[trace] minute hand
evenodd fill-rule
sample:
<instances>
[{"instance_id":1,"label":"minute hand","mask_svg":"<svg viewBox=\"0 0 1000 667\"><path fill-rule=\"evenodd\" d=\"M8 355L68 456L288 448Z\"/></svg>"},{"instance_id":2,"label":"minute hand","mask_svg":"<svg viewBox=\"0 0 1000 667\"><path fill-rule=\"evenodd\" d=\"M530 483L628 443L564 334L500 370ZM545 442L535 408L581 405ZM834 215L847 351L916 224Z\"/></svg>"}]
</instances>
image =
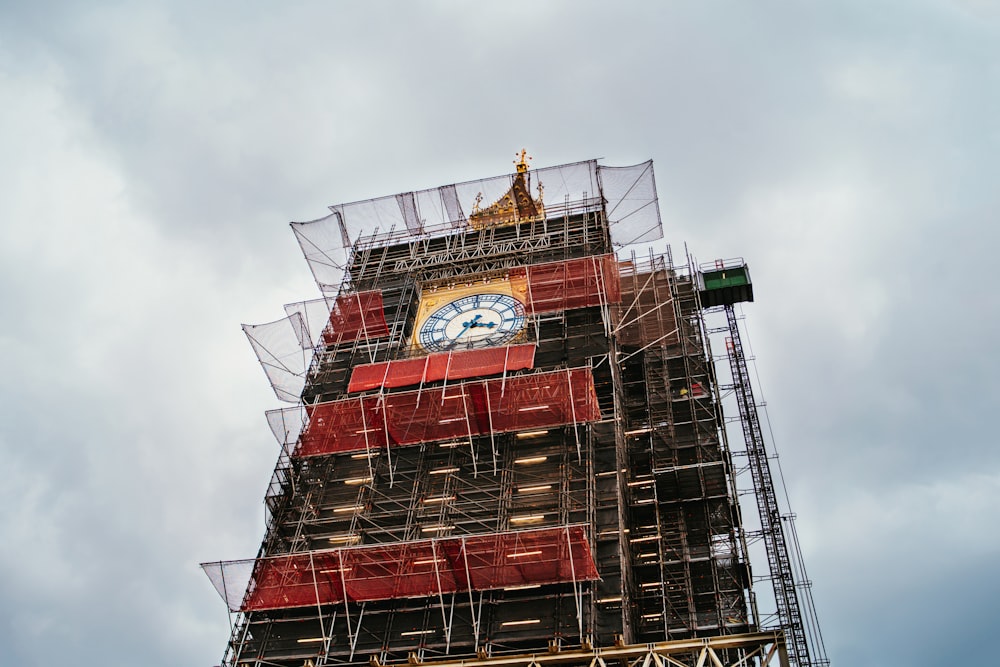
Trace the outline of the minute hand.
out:
<instances>
[{"instance_id":1,"label":"minute hand","mask_svg":"<svg viewBox=\"0 0 1000 667\"><path fill-rule=\"evenodd\" d=\"M481 318L481 314L477 314L473 319L469 321L464 323L463 329L456 335L449 347L450 348L457 344L460 337L467 331L471 328L475 326L476 322Z\"/></svg>"}]
</instances>

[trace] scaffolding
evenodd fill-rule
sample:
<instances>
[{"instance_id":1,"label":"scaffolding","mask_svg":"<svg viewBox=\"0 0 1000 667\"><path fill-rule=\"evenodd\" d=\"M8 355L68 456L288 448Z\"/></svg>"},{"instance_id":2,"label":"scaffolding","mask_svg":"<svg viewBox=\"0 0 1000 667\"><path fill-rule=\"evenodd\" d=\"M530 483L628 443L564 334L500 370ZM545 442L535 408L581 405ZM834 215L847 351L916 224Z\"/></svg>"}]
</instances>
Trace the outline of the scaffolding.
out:
<instances>
[{"instance_id":1,"label":"scaffolding","mask_svg":"<svg viewBox=\"0 0 1000 667\"><path fill-rule=\"evenodd\" d=\"M370 452L374 449L449 440L471 440L472 436L490 435L587 423L601 418L590 368L575 368L479 381L470 381L411 391L373 394L306 406L309 422L293 455L312 456L342 452Z\"/></svg>"},{"instance_id":2,"label":"scaffolding","mask_svg":"<svg viewBox=\"0 0 1000 667\"><path fill-rule=\"evenodd\" d=\"M252 611L400 599L482 591L500 588L581 582L597 579L597 570L590 551L585 525L568 525L563 527L422 540L314 551L267 557L252 561L251 583L241 601L229 600L231 611ZM219 585L224 574L246 569L248 561L218 562Z\"/></svg>"},{"instance_id":3,"label":"scaffolding","mask_svg":"<svg viewBox=\"0 0 1000 667\"><path fill-rule=\"evenodd\" d=\"M452 351L419 357L359 365L353 368L347 390L351 393L380 388L396 388L442 381L452 381L494 375L533 368L535 347L532 343L497 348L489 348Z\"/></svg>"},{"instance_id":4,"label":"scaffolding","mask_svg":"<svg viewBox=\"0 0 1000 667\"><path fill-rule=\"evenodd\" d=\"M384 307L381 291L371 290L337 297L331 310L328 327L323 331L323 342L328 346L334 346L343 343L384 337L390 334L384 315Z\"/></svg>"},{"instance_id":5,"label":"scaffolding","mask_svg":"<svg viewBox=\"0 0 1000 667\"><path fill-rule=\"evenodd\" d=\"M234 617L224 665L293 667L338 663L443 662L531 665L540 650L562 664L604 664L601 657L686 666L787 664L785 636L759 627L733 467L723 427L719 389L703 324L696 271L674 265L670 253L620 259L621 247L662 237L651 164L612 169L587 162L514 175L338 206L324 219L292 226L324 298L286 307L286 319L245 329L278 397L295 405L267 413L281 451L266 496L266 532L256 558L204 564ZM523 304L525 327L502 345L424 351L414 335L429 299L456 291L501 290Z\"/></svg>"},{"instance_id":6,"label":"scaffolding","mask_svg":"<svg viewBox=\"0 0 1000 667\"><path fill-rule=\"evenodd\" d=\"M798 543L789 544L786 535L785 520L794 540L794 522L780 510L771 473L769 459L741 339L738 320L732 301L723 305L727 323L726 349L746 447L745 453L756 499L758 515L769 566L769 575L773 588L777 616L785 637L790 664L802 667L813 665L821 667L829 665L810 590L811 584L805 576L804 565L799 559L799 577L794 573L793 558L799 554ZM728 285L721 289L734 289Z\"/></svg>"},{"instance_id":7,"label":"scaffolding","mask_svg":"<svg viewBox=\"0 0 1000 667\"><path fill-rule=\"evenodd\" d=\"M630 466L635 478L628 484L634 520L643 527L642 532L630 540L639 585L636 602L641 638L686 637L712 633L743 632L756 628L756 620L747 602L750 581L745 544L740 539L740 518L730 459L722 439L715 383L700 326L700 309L690 275L682 275L665 256L623 263L623 298L617 333L622 344L620 362Z\"/></svg>"}]
</instances>

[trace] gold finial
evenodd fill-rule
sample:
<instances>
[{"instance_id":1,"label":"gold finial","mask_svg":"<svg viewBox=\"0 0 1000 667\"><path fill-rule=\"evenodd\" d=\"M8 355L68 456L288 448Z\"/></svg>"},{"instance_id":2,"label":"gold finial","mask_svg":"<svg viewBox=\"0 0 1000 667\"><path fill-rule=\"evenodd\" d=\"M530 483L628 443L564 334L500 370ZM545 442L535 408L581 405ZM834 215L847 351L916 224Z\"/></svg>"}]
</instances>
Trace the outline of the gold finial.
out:
<instances>
[{"instance_id":1,"label":"gold finial","mask_svg":"<svg viewBox=\"0 0 1000 667\"><path fill-rule=\"evenodd\" d=\"M518 159L514 162L517 172L511 180L510 189L486 208L482 208L482 193L477 193L469 218L469 225L474 229L480 229L544 219L544 211L541 200L533 200L530 190L529 160L534 159L527 154L526 149L522 149L517 155ZM541 188L538 195L541 197Z\"/></svg>"},{"instance_id":2,"label":"gold finial","mask_svg":"<svg viewBox=\"0 0 1000 667\"><path fill-rule=\"evenodd\" d=\"M518 173L525 173L528 169L528 160L534 159L532 157L527 155L526 149L522 149L518 155L519 160L515 161L516 168Z\"/></svg>"}]
</instances>

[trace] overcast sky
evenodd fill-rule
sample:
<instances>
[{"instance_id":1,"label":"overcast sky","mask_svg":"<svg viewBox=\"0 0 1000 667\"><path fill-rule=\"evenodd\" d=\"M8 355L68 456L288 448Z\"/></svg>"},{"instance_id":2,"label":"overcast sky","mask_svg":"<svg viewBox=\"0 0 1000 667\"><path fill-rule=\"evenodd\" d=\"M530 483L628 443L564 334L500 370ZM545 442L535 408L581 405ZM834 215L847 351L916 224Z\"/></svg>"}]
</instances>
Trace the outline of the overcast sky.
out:
<instances>
[{"instance_id":1,"label":"overcast sky","mask_svg":"<svg viewBox=\"0 0 1000 667\"><path fill-rule=\"evenodd\" d=\"M667 240L681 257L685 241L700 261L743 255L750 263L758 302L746 306L747 324L829 651L834 666L989 664L1000 585L1000 450L991 421L1000 406L997 287L1000 120L1000 9L994 0L842 0L838 2L258 2L13 2L0 6L0 356L0 665L216 665L229 635L225 609L197 563L253 556L263 533L262 498L278 451L261 413L278 405L238 325L281 318L281 304L319 296L286 222L321 217L329 204L506 173L522 145L544 166L597 157L614 166L653 158Z\"/></svg>"}]
</instances>

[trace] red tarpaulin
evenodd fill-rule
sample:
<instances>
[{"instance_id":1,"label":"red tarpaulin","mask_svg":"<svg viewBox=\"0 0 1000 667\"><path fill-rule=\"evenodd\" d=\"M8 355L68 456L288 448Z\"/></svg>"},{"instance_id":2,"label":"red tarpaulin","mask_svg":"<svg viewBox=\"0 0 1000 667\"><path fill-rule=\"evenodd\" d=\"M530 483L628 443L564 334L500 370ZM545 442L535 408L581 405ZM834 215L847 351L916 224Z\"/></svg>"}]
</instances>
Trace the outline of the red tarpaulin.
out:
<instances>
[{"instance_id":1,"label":"red tarpaulin","mask_svg":"<svg viewBox=\"0 0 1000 667\"><path fill-rule=\"evenodd\" d=\"M487 380L463 382L459 384L413 391L360 397L305 406L310 420L293 454L302 457L341 452L360 451L373 447L409 445L430 441L493 433L543 428L595 421L601 418L591 370L586 367Z\"/></svg>"},{"instance_id":2,"label":"red tarpaulin","mask_svg":"<svg viewBox=\"0 0 1000 667\"><path fill-rule=\"evenodd\" d=\"M583 526L574 525L532 530L354 547L265 558L256 561L255 572L240 611L252 611L342 603L346 598L350 603L494 589L509 586L554 584L598 579L598 573Z\"/></svg>"},{"instance_id":3,"label":"red tarpaulin","mask_svg":"<svg viewBox=\"0 0 1000 667\"><path fill-rule=\"evenodd\" d=\"M379 387L394 388L443 380L456 380L493 375L499 373L533 368L535 347L533 343L506 347L468 350L433 354L426 357L360 365L353 369L347 392L362 391Z\"/></svg>"},{"instance_id":4,"label":"red tarpaulin","mask_svg":"<svg viewBox=\"0 0 1000 667\"><path fill-rule=\"evenodd\" d=\"M337 298L331 311L329 323L323 333L323 339L326 345L333 345L343 342L383 337L389 334L384 314L382 295L377 289L358 293L342 295Z\"/></svg>"},{"instance_id":5,"label":"red tarpaulin","mask_svg":"<svg viewBox=\"0 0 1000 667\"><path fill-rule=\"evenodd\" d=\"M526 266L510 270L510 281L516 293L525 295L525 308L527 313L535 314L621 302L620 277L616 257L612 254Z\"/></svg>"}]
</instances>

